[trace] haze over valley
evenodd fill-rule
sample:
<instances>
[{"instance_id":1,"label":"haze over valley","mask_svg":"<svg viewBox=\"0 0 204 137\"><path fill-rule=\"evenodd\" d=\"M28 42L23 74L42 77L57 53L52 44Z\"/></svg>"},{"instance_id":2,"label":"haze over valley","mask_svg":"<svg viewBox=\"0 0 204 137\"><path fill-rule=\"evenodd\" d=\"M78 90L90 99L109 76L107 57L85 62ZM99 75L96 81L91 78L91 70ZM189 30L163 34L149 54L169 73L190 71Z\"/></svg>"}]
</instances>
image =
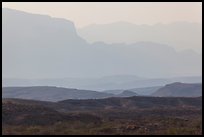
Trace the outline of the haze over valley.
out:
<instances>
[{"instance_id":1,"label":"haze over valley","mask_svg":"<svg viewBox=\"0 0 204 137\"><path fill-rule=\"evenodd\" d=\"M125 135L158 135L189 134L193 135L202 134L202 23L200 19L199 5L184 3L181 11L172 11L171 4L160 4L153 6L146 12L144 3L135 3L131 5L116 3L115 8L111 9L106 3L97 8L96 3L83 4L79 3L81 10L80 14L70 7L73 3L60 3L56 3L54 12L52 3L48 3L46 8L43 3L35 8L27 3L4 3L2 10L2 116L3 135L15 134L24 135L29 134L40 135L44 134L67 135L85 134L90 135L114 135L118 134ZM162 13L152 10L160 5ZM175 9L179 8L182 4L173 3ZM189 11L196 16L190 14L180 15ZM103 14L99 8L106 8ZM166 18L171 13L173 17ZM39 9L42 5L44 12ZM107 11L111 13L104 16ZM63 6L67 6L70 12ZM93 11L89 11L89 5ZM153 4L149 2L146 6ZM84 10L83 19L81 16ZM154 18L158 20L156 24ZM69 14L70 19L66 18ZM161 20L156 17L160 16Z\"/></svg>"}]
</instances>

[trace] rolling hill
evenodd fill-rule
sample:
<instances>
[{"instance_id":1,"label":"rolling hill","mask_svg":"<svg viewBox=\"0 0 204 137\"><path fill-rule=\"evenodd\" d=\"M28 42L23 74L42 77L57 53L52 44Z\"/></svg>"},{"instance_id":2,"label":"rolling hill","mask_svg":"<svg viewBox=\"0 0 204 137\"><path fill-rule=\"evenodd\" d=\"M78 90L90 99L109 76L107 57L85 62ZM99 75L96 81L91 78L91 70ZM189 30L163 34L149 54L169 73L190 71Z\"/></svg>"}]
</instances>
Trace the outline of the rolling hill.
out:
<instances>
[{"instance_id":1,"label":"rolling hill","mask_svg":"<svg viewBox=\"0 0 204 137\"><path fill-rule=\"evenodd\" d=\"M138 94L132 91L126 90L123 91L123 92L115 96L118 97L125 97L138 96Z\"/></svg>"},{"instance_id":2,"label":"rolling hill","mask_svg":"<svg viewBox=\"0 0 204 137\"><path fill-rule=\"evenodd\" d=\"M151 95L153 96L157 96L162 97L166 96L179 97L195 97L202 96L202 84L198 83L194 84L190 83L185 83L175 82L177 83L168 84L163 87L159 89Z\"/></svg>"},{"instance_id":3,"label":"rolling hill","mask_svg":"<svg viewBox=\"0 0 204 137\"><path fill-rule=\"evenodd\" d=\"M95 91L85 90L71 89L58 87L42 86L36 86L34 87L3 87L2 90L2 98L15 98L28 99L46 101L58 101L68 99L93 99L104 98L112 96L113 94L104 93Z\"/></svg>"}]
</instances>

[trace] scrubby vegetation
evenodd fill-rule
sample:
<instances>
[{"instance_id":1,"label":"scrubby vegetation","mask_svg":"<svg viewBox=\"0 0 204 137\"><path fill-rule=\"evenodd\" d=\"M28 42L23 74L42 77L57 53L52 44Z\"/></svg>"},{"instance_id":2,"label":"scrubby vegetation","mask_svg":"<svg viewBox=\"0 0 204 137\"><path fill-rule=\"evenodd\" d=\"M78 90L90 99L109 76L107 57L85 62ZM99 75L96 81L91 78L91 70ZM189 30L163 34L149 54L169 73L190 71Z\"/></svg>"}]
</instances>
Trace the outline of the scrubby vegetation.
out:
<instances>
[{"instance_id":1,"label":"scrubby vegetation","mask_svg":"<svg viewBox=\"0 0 204 137\"><path fill-rule=\"evenodd\" d=\"M4 125L3 128L3 133L1 134L15 134L24 135L28 134L35 135L47 134L53 135L57 135L86 134L96 134L94 135L101 134L142 134L146 135L151 134L168 134L172 135L176 134L187 135L193 135L202 134L202 121L201 117L195 117L188 120L182 118L180 119L173 117L160 118L158 117L145 117L141 119L127 120L129 119L117 119L105 120L100 123L80 121L76 120L77 121L56 122L55 124L49 125L32 125L26 126L20 125Z\"/></svg>"},{"instance_id":2,"label":"scrubby vegetation","mask_svg":"<svg viewBox=\"0 0 204 137\"><path fill-rule=\"evenodd\" d=\"M137 98L131 97L133 98L125 98L127 107L122 107L117 103L126 103L120 98L113 98L109 99L113 105L110 108L110 103L106 100L95 100L99 106L102 105L98 102L103 102L104 106L100 109L95 109L87 107L86 109L82 108L78 108L78 110L68 110L69 107L74 107L74 105L70 105L74 102L74 100L70 101L59 102L59 104L66 103L66 105L64 105L64 109L61 108L57 110L58 107L54 106L49 107L47 106L40 105L35 102L26 103L26 101L18 100L3 101L2 124L3 125L2 132L3 135L79 135L83 134L90 135L162 135L202 135L202 108L198 104L202 103L202 98L191 98L191 104L188 102L189 98L182 98L183 102L181 106L172 103L174 107L157 107L155 104L155 107L147 107L142 108L130 107L127 103ZM93 101L87 100L88 103ZM158 101L162 98L158 98L157 101ZM178 98L173 98L173 99L178 100ZM151 99L150 97L145 99Z\"/></svg>"}]
</instances>

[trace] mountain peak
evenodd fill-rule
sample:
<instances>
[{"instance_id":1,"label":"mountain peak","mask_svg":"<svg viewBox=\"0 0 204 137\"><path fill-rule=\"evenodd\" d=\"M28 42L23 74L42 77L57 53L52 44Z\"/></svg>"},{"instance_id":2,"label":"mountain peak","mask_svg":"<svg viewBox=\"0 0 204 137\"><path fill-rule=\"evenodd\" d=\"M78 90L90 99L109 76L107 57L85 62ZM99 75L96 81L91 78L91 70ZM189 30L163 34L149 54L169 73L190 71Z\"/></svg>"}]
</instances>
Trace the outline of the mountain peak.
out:
<instances>
[{"instance_id":1,"label":"mountain peak","mask_svg":"<svg viewBox=\"0 0 204 137\"><path fill-rule=\"evenodd\" d=\"M31 13L23 11L21 11L14 9L6 8L2 8L2 14L4 19L3 22L8 23L12 22L11 21L15 22L15 24L22 24L26 23L28 25L36 25L41 26L43 25L44 27L51 26L55 28L55 27L59 28L68 29L73 33L76 33L76 30L73 22L69 20L61 18L52 17L49 15L44 15L35 13Z\"/></svg>"}]
</instances>

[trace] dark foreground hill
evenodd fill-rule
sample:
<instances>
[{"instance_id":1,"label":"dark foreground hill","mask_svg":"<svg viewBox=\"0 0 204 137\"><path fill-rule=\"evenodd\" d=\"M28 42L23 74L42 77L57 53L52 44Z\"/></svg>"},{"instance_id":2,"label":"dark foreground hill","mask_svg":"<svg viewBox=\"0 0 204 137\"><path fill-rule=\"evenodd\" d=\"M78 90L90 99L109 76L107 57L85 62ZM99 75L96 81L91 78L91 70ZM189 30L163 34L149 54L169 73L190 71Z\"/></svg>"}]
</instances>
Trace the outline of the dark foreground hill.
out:
<instances>
[{"instance_id":1,"label":"dark foreground hill","mask_svg":"<svg viewBox=\"0 0 204 137\"><path fill-rule=\"evenodd\" d=\"M95 100L96 99L83 100L77 101L79 100L68 100L60 101L58 102L59 106L63 106L66 110L102 110L111 109L117 110L125 109L123 110L132 109L148 109L157 108L162 109L169 108L167 109L174 108L202 108L202 99L201 97L195 98L184 98L180 97L176 98L172 97L149 97L133 96L135 97L122 98L118 98L116 97L103 99Z\"/></svg>"},{"instance_id":2,"label":"dark foreground hill","mask_svg":"<svg viewBox=\"0 0 204 137\"><path fill-rule=\"evenodd\" d=\"M3 99L3 103L6 102L11 102L15 104L29 105L32 106L42 106L54 109L58 111L63 111L67 112L74 111L85 111L113 109L115 110L120 109L118 110L125 109L123 110L130 109L140 109L161 108L202 108L202 97L195 97L197 98L189 97L152 97L138 96L135 96L131 97L113 97L101 99L86 99L80 100L70 99L56 102L40 101L33 100L13 99Z\"/></svg>"},{"instance_id":3,"label":"dark foreground hill","mask_svg":"<svg viewBox=\"0 0 204 137\"><path fill-rule=\"evenodd\" d=\"M133 97L121 98L117 97L102 99L74 100L66 100L58 102L49 102L28 100L16 99L2 99L2 123L3 129L2 134L53 134L57 135L64 134L87 134L91 135L96 134L168 134L201 134L202 120L202 98L200 97L193 98L173 97L142 97L137 96Z\"/></svg>"},{"instance_id":4,"label":"dark foreground hill","mask_svg":"<svg viewBox=\"0 0 204 137\"><path fill-rule=\"evenodd\" d=\"M53 124L57 122L64 121L68 122L80 120L85 121L92 122L95 120L97 120L97 117L92 115L77 114L75 115L67 115L63 113L59 112L52 108L47 106L50 106L54 103L48 102L41 102L35 101L21 100L5 99L4 101L3 99L2 110L2 123L8 124L11 125L28 125L26 126L33 125L46 125ZM82 118L85 116L86 116L86 118ZM98 120L100 120L99 117Z\"/></svg>"}]
</instances>

